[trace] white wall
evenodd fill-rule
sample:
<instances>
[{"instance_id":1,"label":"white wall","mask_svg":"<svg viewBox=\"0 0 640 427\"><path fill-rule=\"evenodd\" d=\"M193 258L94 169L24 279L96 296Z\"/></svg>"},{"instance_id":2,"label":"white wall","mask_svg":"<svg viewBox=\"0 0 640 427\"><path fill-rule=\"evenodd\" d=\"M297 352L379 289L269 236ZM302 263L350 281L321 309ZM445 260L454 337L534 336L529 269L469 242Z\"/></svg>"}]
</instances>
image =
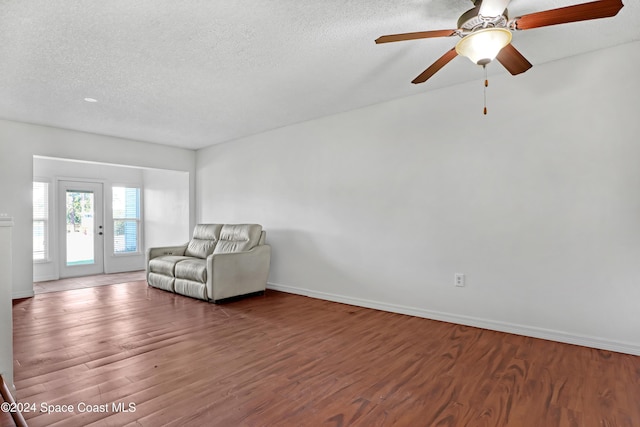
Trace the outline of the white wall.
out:
<instances>
[{"instance_id":1,"label":"white wall","mask_svg":"<svg viewBox=\"0 0 640 427\"><path fill-rule=\"evenodd\" d=\"M426 83L423 94L269 132L197 152L197 222L254 222L263 224L273 250L270 287L329 299L534 336L640 354L640 261L640 142L640 80L636 77L640 61L640 42L539 66L518 77L503 74L492 78L488 90L489 116L482 116L482 72L476 82L434 91ZM466 273L467 287L455 288L452 281L456 272Z\"/></svg>"},{"instance_id":2,"label":"white wall","mask_svg":"<svg viewBox=\"0 0 640 427\"><path fill-rule=\"evenodd\" d=\"M14 217L13 276L13 298L33 296L32 241L32 203L33 155L115 164L182 171L190 173L190 230L195 224L194 174L195 170L195 151L147 143L22 123L0 120L0 212L4 212Z\"/></svg>"},{"instance_id":3,"label":"white wall","mask_svg":"<svg viewBox=\"0 0 640 427\"><path fill-rule=\"evenodd\" d=\"M13 379L13 348L12 319L12 272L11 263L12 253L11 249L12 243L12 227L13 223L10 217L0 216L0 374L13 393L15 390Z\"/></svg>"},{"instance_id":4,"label":"white wall","mask_svg":"<svg viewBox=\"0 0 640 427\"><path fill-rule=\"evenodd\" d=\"M192 228L184 219L189 217L189 191L188 193L190 175L186 172L151 169L143 170L144 190L145 234L145 247L168 246L181 244L189 241Z\"/></svg>"}]
</instances>

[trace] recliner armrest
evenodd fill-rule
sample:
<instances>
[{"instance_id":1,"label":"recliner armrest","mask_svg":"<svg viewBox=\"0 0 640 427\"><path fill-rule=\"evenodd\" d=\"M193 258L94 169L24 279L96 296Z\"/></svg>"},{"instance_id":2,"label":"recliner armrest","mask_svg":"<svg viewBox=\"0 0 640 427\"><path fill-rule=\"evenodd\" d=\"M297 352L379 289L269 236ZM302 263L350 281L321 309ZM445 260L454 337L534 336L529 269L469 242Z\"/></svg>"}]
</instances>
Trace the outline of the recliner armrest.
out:
<instances>
[{"instance_id":1,"label":"recliner armrest","mask_svg":"<svg viewBox=\"0 0 640 427\"><path fill-rule=\"evenodd\" d=\"M151 259L161 256L170 255L184 256L188 243L183 245L177 246L172 246L160 247L148 248L146 252L146 260L147 266Z\"/></svg>"},{"instance_id":2,"label":"recliner armrest","mask_svg":"<svg viewBox=\"0 0 640 427\"><path fill-rule=\"evenodd\" d=\"M271 249L270 245L258 245L250 250L241 252L212 254L207 257L207 291L210 299L215 301L239 295L265 290L269 272Z\"/></svg>"}]
</instances>

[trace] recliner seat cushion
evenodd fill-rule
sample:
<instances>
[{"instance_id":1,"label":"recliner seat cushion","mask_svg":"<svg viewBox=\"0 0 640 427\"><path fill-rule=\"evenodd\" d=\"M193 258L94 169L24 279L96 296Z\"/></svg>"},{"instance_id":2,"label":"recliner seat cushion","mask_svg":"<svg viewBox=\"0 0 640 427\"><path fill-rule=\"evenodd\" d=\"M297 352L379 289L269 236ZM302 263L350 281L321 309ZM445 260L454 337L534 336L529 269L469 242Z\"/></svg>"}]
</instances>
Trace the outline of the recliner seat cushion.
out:
<instances>
[{"instance_id":1,"label":"recliner seat cushion","mask_svg":"<svg viewBox=\"0 0 640 427\"><path fill-rule=\"evenodd\" d=\"M220 237L213 252L214 254L223 253L230 253L248 251L257 245L260 239L262 230L262 226L257 224L236 224L232 225L226 224L223 225L220 233Z\"/></svg>"},{"instance_id":2,"label":"recliner seat cushion","mask_svg":"<svg viewBox=\"0 0 640 427\"><path fill-rule=\"evenodd\" d=\"M175 277L181 279L185 279L202 283L205 283L207 279L206 260L198 258L191 258L178 262L175 267Z\"/></svg>"},{"instance_id":3,"label":"recliner seat cushion","mask_svg":"<svg viewBox=\"0 0 640 427\"><path fill-rule=\"evenodd\" d=\"M178 262L189 259L191 258L183 256L167 255L169 256L163 256L152 259L149 263L149 271L155 273L166 275L166 276L175 277L175 266Z\"/></svg>"}]
</instances>

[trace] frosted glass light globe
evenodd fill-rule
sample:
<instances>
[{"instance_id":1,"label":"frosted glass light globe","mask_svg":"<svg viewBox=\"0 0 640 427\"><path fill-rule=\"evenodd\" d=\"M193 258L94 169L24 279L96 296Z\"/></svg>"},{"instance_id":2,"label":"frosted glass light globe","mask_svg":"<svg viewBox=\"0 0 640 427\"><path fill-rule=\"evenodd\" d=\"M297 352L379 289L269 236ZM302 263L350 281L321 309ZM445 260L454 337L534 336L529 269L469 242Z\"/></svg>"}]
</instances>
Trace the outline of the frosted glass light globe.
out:
<instances>
[{"instance_id":1,"label":"frosted glass light globe","mask_svg":"<svg viewBox=\"0 0 640 427\"><path fill-rule=\"evenodd\" d=\"M492 61L497 56L501 49L510 43L512 38L511 32L504 28L486 28L474 32L462 38L456 45L456 52L460 55L468 57L474 64L485 65Z\"/></svg>"}]
</instances>

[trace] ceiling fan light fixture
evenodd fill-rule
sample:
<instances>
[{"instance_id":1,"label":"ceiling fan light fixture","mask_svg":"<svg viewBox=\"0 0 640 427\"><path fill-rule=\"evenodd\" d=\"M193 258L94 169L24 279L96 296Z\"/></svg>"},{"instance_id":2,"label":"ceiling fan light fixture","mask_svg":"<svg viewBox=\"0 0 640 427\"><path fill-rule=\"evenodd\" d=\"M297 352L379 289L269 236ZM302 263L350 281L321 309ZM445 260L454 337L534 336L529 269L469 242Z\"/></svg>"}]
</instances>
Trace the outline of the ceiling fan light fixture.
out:
<instances>
[{"instance_id":1,"label":"ceiling fan light fixture","mask_svg":"<svg viewBox=\"0 0 640 427\"><path fill-rule=\"evenodd\" d=\"M511 41L512 35L508 29L502 28L486 28L475 31L464 37L457 43L455 48L457 53L470 59L474 64L485 65L492 61L497 56L501 49L508 45Z\"/></svg>"}]
</instances>

